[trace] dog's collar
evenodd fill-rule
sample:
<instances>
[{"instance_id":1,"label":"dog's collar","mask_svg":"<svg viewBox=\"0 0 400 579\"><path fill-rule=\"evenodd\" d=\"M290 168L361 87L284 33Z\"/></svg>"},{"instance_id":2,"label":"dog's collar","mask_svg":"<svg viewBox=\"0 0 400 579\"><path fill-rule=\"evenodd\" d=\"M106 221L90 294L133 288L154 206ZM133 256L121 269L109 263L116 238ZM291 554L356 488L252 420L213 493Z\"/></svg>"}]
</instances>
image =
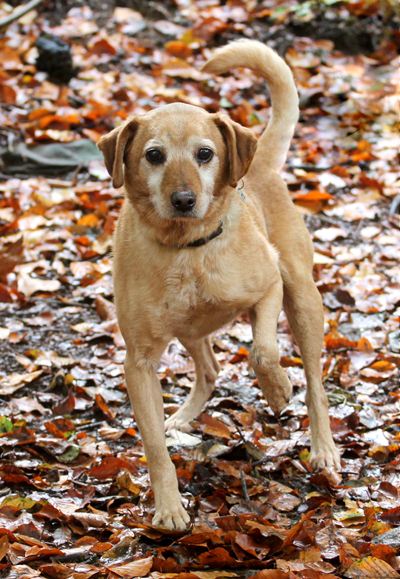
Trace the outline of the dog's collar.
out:
<instances>
[{"instance_id":1,"label":"dog's collar","mask_svg":"<svg viewBox=\"0 0 400 579\"><path fill-rule=\"evenodd\" d=\"M223 223L224 222L220 221L219 226L215 231L208 236L203 238L201 238L187 244L178 246L181 249L193 247L199 247L203 246L223 233Z\"/></svg>"},{"instance_id":2,"label":"dog's collar","mask_svg":"<svg viewBox=\"0 0 400 579\"><path fill-rule=\"evenodd\" d=\"M223 223L224 222L220 221L219 227L212 233L207 237L198 239L190 243L184 245L180 245L177 247L183 249L186 248L195 247L199 247L203 246L223 233ZM243 180L242 182L242 186L238 187L237 190L243 202L247 203L246 197L243 192Z\"/></svg>"}]
</instances>

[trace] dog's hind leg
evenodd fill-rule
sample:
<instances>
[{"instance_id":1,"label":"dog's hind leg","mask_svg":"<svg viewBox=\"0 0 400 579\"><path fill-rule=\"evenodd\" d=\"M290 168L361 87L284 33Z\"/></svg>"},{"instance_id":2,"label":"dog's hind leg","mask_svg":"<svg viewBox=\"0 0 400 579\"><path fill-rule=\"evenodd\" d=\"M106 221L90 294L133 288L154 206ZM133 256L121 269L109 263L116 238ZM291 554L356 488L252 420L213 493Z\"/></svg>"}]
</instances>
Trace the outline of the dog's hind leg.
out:
<instances>
[{"instance_id":1,"label":"dog's hind leg","mask_svg":"<svg viewBox=\"0 0 400 579\"><path fill-rule=\"evenodd\" d=\"M253 344L249 358L258 380L259 385L273 412L278 415L289 402L292 391L292 387L286 374L279 362L280 358L277 340L277 325L278 317L282 307L282 282L278 271L276 277L263 297L249 312L253 333Z\"/></svg>"},{"instance_id":2,"label":"dog's hind leg","mask_svg":"<svg viewBox=\"0 0 400 579\"><path fill-rule=\"evenodd\" d=\"M186 340L180 340L194 360L196 372L196 382L183 406L165 421L165 430L177 429L186 432L190 432L192 428L189 422L199 415L214 389L216 379L220 370L220 366L212 348L210 336L201 339L192 341Z\"/></svg>"},{"instance_id":3,"label":"dog's hind leg","mask_svg":"<svg viewBox=\"0 0 400 579\"><path fill-rule=\"evenodd\" d=\"M328 400L322 384L320 363L324 334L324 323L322 303L321 297L312 278L311 271L300 270L292 267L290 273L289 279L284 280L284 307L289 323L300 349L306 377L307 385L306 402L308 410L312 438L311 449L311 466L316 469L333 466L340 470L340 455L334 443L331 432L328 411Z\"/></svg>"}]
</instances>

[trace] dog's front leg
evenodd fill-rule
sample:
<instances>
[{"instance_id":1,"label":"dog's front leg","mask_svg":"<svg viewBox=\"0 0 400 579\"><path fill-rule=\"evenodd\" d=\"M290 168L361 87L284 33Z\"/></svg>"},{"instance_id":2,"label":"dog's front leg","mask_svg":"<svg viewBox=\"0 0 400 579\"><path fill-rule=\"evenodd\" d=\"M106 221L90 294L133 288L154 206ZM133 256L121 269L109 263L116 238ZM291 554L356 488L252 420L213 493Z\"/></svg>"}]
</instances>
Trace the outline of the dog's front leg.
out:
<instances>
[{"instance_id":1,"label":"dog's front leg","mask_svg":"<svg viewBox=\"0 0 400 579\"><path fill-rule=\"evenodd\" d=\"M253 344L250 354L250 361L257 376L259 385L273 412L278 416L289 401L292 393L292 386L286 374L279 363L280 358L277 340L277 324L282 305L283 292L281 278L277 272L275 279L262 299L249 311L253 332Z\"/></svg>"},{"instance_id":2,"label":"dog's front leg","mask_svg":"<svg viewBox=\"0 0 400 579\"><path fill-rule=\"evenodd\" d=\"M175 468L171 460L165 443L164 418L161 386L152 363L142 360L138 360L138 356L132 351L128 351L125 363L125 373L127 386L135 417L143 443L155 499L155 514L152 523L170 529L185 529L190 519L182 505Z\"/></svg>"}]
</instances>

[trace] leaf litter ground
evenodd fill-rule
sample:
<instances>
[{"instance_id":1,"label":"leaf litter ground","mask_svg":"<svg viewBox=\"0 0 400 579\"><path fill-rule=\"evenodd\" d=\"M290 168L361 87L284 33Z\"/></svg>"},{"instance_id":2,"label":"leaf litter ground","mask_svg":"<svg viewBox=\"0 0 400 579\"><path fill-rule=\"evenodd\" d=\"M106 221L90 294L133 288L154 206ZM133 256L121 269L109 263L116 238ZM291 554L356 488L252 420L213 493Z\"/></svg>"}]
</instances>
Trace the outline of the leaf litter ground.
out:
<instances>
[{"instance_id":1,"label":"leaf litter ground","mask_svg":"<svg viewBox=\"0 0 400 579\"><path fill-rule=\"evenodd\" d=\"M343 457L341 472L312 473L309 464L310 433L305 404L305 382L300 355L283 313L278 323L281 360L294 386L294 397L277 422L262 396L247 359L252 335L246 314L214 337L214 348L223 368L214 395L188 435L173 430L166 437L185 501L193 518L188 534L165 532L150 525L154 504L143 450L127 395L123 373L124 347L113 308L110 252L111 236L123 198L121 191L113 190L102 163L94 159L71 174L49 177L5 178L0 185L1 418L0 577L104 578L139 577L194 579L243 576L261 579L294 579L399 577L400 515L399 264L400 228L394 202L400 175L396 159L399 142L396 109L398 90L396 42L383 36L369 55L344 56L329 39L293 38L284 51L296 79L301 99L301 118L283 174L297 207L303 214L315 243L315 278L324 301L326 332L322 371L330 403L331 427ZM87 6L71 9L59 23L50 14L30 14L10 26L0 41L2 63L0 86L3 103L1 136L8 146L74 142L85 138L94 142L130 114L139 114L165 103L180 101L226 112L261 135L270 114L266 84L244 70L217 79L198 72L210 48L240 35L261 37L267 28L279 39L285 34L285 20L302 19L290 3L177 2L174 9L156 3L142 13L128 8L116 8L105 26ZM171 343L159 366L167 415L179 408L194 382L194 365L178 342ZM35 42L41 30L70 41L77 73L68 86L57 84L35 68ZM378 3L338 4L331 11L335 19L377 19Z\"/></svg>"}]
</instances>

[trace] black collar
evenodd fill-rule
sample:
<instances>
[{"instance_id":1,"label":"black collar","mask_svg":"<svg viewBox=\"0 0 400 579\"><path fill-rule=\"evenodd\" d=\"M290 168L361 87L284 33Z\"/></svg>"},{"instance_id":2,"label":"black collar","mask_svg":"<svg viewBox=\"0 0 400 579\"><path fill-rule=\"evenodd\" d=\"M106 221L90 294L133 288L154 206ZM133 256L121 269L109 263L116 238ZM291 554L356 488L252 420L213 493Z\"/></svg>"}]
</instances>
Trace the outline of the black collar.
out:
<instances>
[{"instance_id":1,"label":"black collar","mask_svg":"<svg viewBox=\"0 0 400 579\"><path fill-rule=\"evenodd\" d=\"M220 221L219 226L215 231L208 236L207 237L198 239L190 243L183 245L177 246L181 249L193 247L198 247L202 246L206 244L217 237L222 234L223 230L223 223L224 222Z\"/></svg>"}]
</instances>

